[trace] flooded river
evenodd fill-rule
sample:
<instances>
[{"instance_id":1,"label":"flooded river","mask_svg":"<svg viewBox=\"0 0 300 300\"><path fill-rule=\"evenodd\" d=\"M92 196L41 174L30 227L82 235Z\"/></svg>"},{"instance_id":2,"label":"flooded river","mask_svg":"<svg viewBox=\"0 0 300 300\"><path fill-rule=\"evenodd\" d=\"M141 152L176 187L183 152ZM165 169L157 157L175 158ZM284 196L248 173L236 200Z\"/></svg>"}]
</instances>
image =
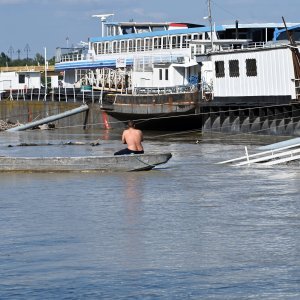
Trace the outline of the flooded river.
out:
<instances>
[{"instance_id":1,"label":"flooded river","mask_svg":"<svg viewBox=\"0 0 300 300\"><path fill-rule=\"evenodd\" d=\"M156 133L145 133L145 152L171 151L173 156L169 163L151 171L131 173L0 173L0 233L0 299L240 299L300 299L300 169L284 167L263 168L253 167L238 168L214 164L219 161L244 155L244 145L249 145L249 153L258 146L270 142L261 137L246 136L231 138L225 136L203 137L199 133L181 134ZM120 141L120 131L77 132L56 130L0 133L0 155L33 156L45 156L108 155L124 147ZM100 141L100 146L90 146L98 137ZM83 145L66 145L70 142L83 142ZM40 146L19 146L23 143L32 143Z\"/></svg>"}]
</instances>

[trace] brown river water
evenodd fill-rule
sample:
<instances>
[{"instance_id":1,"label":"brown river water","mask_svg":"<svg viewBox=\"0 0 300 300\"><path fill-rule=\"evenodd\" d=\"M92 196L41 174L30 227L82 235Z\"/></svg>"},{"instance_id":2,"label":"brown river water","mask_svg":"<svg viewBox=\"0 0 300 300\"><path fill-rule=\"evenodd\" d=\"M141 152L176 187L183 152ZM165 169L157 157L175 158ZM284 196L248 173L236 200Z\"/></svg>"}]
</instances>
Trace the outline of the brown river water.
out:
<instances>
[{"instance_id":1,"label":"brown river water","mask_svg":"<svg viewBox=\"0 0 300 300\"><path fill-rule=\"evenodd\" d=\"M247 136L202 136L199 132L179 133L145 132L145 152L171 151L174 157L166 164L148 172L64 173L0 173L0 233L0 299L261 299L300 299L300 168L290 167L236 167L215 164L220 161L244 155L244 145L248 146L251 153L258 146L278 141L278 137ZM125 146L120 143L120 131L107 131L56 130L0 133L0 155L23 156L53 156L110 155ZM85 145L66 145L67 142L83 142ZM100 145L91 147L90 143L99 139ZM23 143L32 143L38 146L19 146Z\"/></svg>"}]
</instances>

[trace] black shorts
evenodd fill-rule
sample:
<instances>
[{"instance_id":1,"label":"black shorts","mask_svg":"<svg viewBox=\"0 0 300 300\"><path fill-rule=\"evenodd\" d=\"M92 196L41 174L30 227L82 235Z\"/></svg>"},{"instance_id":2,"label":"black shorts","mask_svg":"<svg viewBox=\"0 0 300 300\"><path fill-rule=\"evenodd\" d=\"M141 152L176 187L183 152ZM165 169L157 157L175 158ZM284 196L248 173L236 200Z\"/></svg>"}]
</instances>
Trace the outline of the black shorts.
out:
<instances>
[{"instance_id":1,"label":"black shorts","mask_svg":"<svg viewBox=\"0 0 300 300\"><path fill-rule=\"evenodd\" d=\"M144 154L144 153L143 149L142 151L134 151L127 148L123 149L114 153L114 155L120 155L135 154Z\"/></svg>"}]
</instances>

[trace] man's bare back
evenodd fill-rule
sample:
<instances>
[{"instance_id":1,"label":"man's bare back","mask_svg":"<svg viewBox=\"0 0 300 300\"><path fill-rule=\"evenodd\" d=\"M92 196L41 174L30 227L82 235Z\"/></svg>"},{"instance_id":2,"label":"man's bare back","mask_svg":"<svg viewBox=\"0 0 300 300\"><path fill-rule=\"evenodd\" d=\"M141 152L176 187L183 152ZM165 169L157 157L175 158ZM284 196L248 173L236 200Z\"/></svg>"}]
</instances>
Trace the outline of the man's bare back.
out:
<instances>
[{"instance_id":1,"label":"man's bare back","mask_svg":"<svg viewBox=\"0 0 300 300\"><path fill-rule=\"evenodd\" d=\"M123 131L122 140L123 144L127 144L127 146L129 150L138 151L143 151L143 147L141 142L143 141L143 135L141 131L137 129L133 128L129 128Z\"/></svg>"},{"instance_id":2,"label":"man's bare back","mask_svg":"<svg viewBox=\"0 0 300 300\"><path fill-rule=\"evenodd\" d=\"M142 145L143 137L142 131L138 129L136 129L133 121L129 121L128 124L128 129L123 130L122 139L123 144L127 144L127 148L119 151L114 154L114 155L135 154L143 154L144 150Z\"/></svg>"}]
</instances>

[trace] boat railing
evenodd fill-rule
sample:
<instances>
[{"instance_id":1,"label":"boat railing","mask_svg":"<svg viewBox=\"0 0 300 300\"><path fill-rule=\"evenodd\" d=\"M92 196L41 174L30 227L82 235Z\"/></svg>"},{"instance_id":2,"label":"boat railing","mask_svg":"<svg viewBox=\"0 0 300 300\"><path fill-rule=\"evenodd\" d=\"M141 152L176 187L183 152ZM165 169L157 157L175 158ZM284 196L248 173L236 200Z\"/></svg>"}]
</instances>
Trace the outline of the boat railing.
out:
<instances>
[{"instance_id":1,"label":"boat railing","mask_svg":"<svg viewBox=\"0 0 300 300\"><path fill-rule=\"evenodd\" d=\"M64 62L77 61L84 60L84 54L65 54L61 56L60 62Z\"/></svg>"},{"instance_id":2,"label":"boat railing","mask_svg":"<svg viewBox=\"0 0 300 300\"><path fill-rule=\"evenodd\" d=\"M135 88L133 93L136 95L151 95L156 94L154 95L169 94L188 93L195 91L196 91L197 87L197 85L179 85L181 86L163 87L141 87Z\"/></svg>"},{"instance_id":3,"label":"boat railing","mask_svg":"<svg viewBox=\"0 0 300 300\"><path fill-rule=\"evenodd\" d=\"M79 48L62 48L58 47L56 50L56 61L57 63L64 62L78 61L86 59L88 53L86 48L85 47Z\"/></svg>"},{"instance_id":4,"label":"boat railing","mask_svg":"<svg viewBox=\"0 0 300 300\"><path fill-rule=\"evenodd\" d=\"M271 41L267 42L255 42L249 43L242 45L233 45L235 44L227 45L220 45L214 46L214 51L217 52L230 52L240 50L244 50L263 49L268 49L273 48L286 47L287 45L288 44L283 41L278 41L276 42ZM196 52L195 54L202 54L200 53Z\"/></svg>"}]
</instances>

